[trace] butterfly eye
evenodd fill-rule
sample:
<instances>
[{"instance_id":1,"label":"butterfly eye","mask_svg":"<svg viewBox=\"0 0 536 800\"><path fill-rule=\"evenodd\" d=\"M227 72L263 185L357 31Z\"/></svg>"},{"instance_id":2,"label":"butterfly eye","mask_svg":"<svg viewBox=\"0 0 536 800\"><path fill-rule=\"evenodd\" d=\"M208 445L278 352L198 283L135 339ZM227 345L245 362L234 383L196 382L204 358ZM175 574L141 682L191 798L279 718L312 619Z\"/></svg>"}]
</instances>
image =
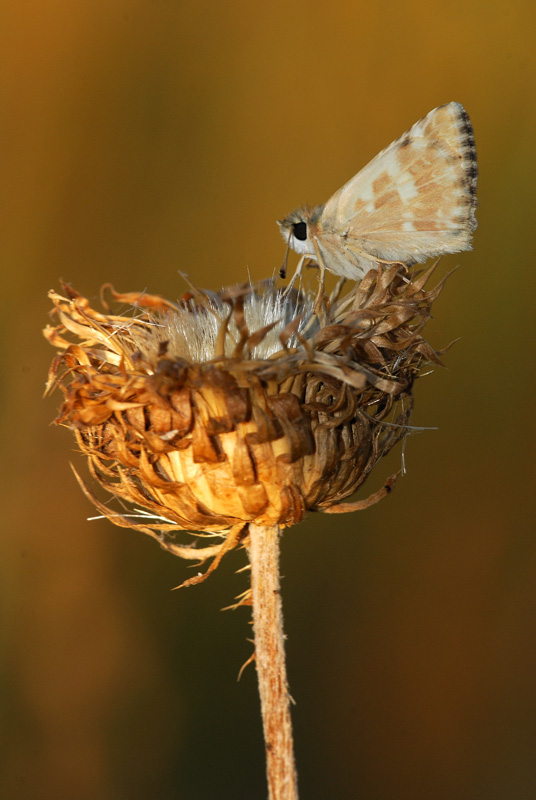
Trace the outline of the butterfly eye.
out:
<instances>
[{"instance_id":1,"label":"butterfly eye","mask_svg":"<svg viewBox=\"0 0 536 800\"><path fill-rule=\"evenodd\" d=\"M305 241L307 238L307 226L305 222L301 221L293 225L293 234L296 239L300 241Z\"/></svg>"}]
</instances>

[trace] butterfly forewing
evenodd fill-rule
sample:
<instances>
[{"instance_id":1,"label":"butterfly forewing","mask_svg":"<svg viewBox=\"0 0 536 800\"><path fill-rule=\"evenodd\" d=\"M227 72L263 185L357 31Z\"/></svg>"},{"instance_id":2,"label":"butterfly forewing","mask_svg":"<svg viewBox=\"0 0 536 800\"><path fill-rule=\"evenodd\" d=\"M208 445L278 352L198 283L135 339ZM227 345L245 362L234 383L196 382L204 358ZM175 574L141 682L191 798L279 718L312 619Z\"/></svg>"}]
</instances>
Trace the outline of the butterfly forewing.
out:
<instances>
[{"instance_id":1,"label":"butterfly forewing","mask_svg":"<svg viewBox=\"0 0 536 800\"><path fill-rule=\"evenodd\" d=\"M374 258L388 261L423 262L429 257L469 249L473 230L476 226L476 156L471 124L461 104L450 103L435 109L384 150L332 197L323 208L316 236L327 268L336 273L357 278L373 266ZM340 269L343 258L347 260L346 269Z\"/></svg>"}]
</instances>

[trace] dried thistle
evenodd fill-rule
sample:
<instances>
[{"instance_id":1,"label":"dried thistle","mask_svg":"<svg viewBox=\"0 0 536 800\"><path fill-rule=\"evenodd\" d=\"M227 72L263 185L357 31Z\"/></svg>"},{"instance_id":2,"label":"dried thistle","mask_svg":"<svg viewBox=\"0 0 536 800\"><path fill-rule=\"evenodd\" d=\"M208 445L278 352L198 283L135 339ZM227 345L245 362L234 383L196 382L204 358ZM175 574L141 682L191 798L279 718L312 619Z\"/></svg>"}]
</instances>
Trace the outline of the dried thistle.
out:
<instances>
[{"instance_id":1,"label":"dried thistle","mask_svg":"<svg viewBox=\"0 0 536 800\"><path fill-rule=\"evenodd\" d=\"M361 509L385 496L396 477L364 501L342 503L365 481L375 464L407 433L412 407L412 386L423 365L439 358L421 334L442 284L429 291L424 288L432 269L407 279L396 266L371 272L343 298L338 291L324 301L319 316L312 296L295 290L285 294L270 281L213 292L192 290L178 304L144 293L119 294L111 289L112 300L123 312L111 313L106 302L103 313L66 285L63 296L51 291L56 325L45 328L45 337L60 351L51 365L47 390L60 385L65 397L56 422L72 428L95 480L113 497L136 508L135 514L114 510L96 498L79 477L82 488L99 510L115 524L147 533L173 554L201 563L212 557L211 567L181 585L198 583L218 565L224 554L241 543L247 548L252 570L252 591L240 601L253 603L256 653L267 751L270 798L297 797L284 660L278 568L278 532L302 520L307 511L335 512ZM177 542L180 531L190 532L195 542Z\"/></svg>"}]
</instances>

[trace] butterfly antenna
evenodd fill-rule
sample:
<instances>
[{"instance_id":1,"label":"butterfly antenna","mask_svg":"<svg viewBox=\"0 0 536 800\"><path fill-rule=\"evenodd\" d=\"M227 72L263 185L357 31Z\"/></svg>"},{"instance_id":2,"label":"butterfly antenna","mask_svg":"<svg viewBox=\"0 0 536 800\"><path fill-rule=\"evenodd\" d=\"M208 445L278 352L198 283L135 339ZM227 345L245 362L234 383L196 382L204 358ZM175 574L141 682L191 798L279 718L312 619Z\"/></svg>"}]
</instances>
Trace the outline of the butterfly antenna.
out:
<instances>
[{"instance_id":1,"label":"butterfly antenna","mask_svg":"<svg viewBox=\"0 0 536 800\"><path fill-rule=\"evenodd\" d=\"M279 270L279 274L282 279L286 277L288 258L290 247L290 239L292 234L289 233L286 250L283 262Z\"/></svg>"}]
</instances>

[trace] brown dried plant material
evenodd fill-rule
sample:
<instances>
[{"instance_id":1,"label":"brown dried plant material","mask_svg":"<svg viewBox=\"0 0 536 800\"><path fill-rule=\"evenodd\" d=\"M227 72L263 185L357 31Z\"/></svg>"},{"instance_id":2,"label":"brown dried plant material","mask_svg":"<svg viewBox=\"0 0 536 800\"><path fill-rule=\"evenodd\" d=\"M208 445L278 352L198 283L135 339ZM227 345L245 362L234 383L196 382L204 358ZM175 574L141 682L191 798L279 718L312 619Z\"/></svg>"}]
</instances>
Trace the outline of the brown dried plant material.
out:
<instances>
[{"instance_id":1,"label":"brown dried plant material","mask_svg":"<svg viewBox=\"0 0 536 800\"><path fill-rule=\"evenodd\" d=\"M211 572L224 554L246 538L248 525L289 527L302 520L307 511L349 511L377 501L392 487L393 480L368 500L337 506L365 481L375 464L406 434L411 414L413 383L423 365L440 359L420 334L442 285L428 291L424 287L431 271L419 272L410 280L394 267L371 272L344 297L325 298L320 316L313 312L313 298L294 290L285 295L270 282L227 289L215 293L193 289L177 303L142 293L114 293L103 314L67 285L63 295L51 291L54 325L46 327L45 336L59 352L51 365L47 391L58 385L65 396L56 422L74 429L79 449L87 456L92 476L107 492L135 511L116 512L95 497L80 479L84 492L113 523L147 533L176 555L201 562L212 556ZM179 531L188 531L197 538L194 544L176 542Z\"/></svg>"}]
</instances>

